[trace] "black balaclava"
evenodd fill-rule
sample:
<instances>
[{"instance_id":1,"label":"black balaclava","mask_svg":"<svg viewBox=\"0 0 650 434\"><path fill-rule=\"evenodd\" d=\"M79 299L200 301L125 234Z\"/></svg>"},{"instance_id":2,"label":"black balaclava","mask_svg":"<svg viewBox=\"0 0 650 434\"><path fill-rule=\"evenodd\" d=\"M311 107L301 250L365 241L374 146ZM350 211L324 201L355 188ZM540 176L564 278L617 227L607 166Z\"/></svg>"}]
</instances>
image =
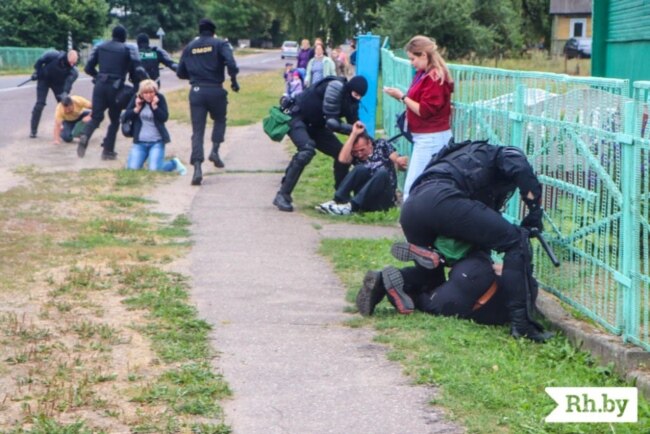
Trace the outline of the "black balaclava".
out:
<instances>
[{"instance_id":1,"label":"black balaclava","mask_svg":"<svg viewBox=\"0 0 650 434\"><path fill-rule=\"evenodd\" d=\"M213 21L207 18L204 18L199 21L199 33L202 35L214 35L216 31L216 26Z\"/></svg>"},{"instance_id":2,"label":"black balaclava","mask_svg":"<svg viewBox=\"0 0 650 434\"><path fill-rule=\"evenodd\" d=\"M112 29L112 39L123 43L126 41L127 31L122 25L118 25Z\"/></svg>"},{"instance_id":3,"label":"black balaclava","mask_svg":"<svg viewBox=\"0 0 650 434\"><path fill-rule=\"evenodd\" d=\"M149 39L148 35L144 33L139 33L136 38L137 44L140 49L149 47Z\"/></svg>"}]
</instances>

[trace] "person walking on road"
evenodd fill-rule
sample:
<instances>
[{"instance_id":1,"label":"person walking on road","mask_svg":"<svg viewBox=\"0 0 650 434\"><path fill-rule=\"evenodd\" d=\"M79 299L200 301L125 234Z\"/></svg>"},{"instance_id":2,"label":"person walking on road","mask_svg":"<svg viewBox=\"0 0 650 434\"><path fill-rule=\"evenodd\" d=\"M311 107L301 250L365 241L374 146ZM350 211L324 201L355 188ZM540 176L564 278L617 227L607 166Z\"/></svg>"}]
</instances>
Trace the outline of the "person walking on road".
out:
<instances>
[{"instance_id":1,"label":"person walking on road","mask_svg":"<svg viewBox=\"0 0 650 434\"><path fill-rule=\"evenodd\" d=\"M167 51L160 47L150 47L149 43L150 43L148 35L144 33L139 33L136 38L141 62L149 77L156 82L159 89L160 89L160 72L159 65L162 64L173 70L175 73L177 70L178 64L172 60Z\"/></svg>"},{"instance_id":2,"label":"person walking on road","mask_svg":"<svg viewBox=\"0 0 650 434\"><path fill-rule=\"evenodd\" d=\"M47 100L48 91L51 89L58 103L65 97L70 94L74 82L78 77L78 72L75 66L78 60L78 54L74 49L67 52L61 51L49 51L45 53L38 59L34 65L34 72L32 75L32 80L37 80L36 93L37 91L37 99L32 111L30 137L35 139L37 132L41 116Z\"/></svg>"},{"instance_id":3,"label":"person walking on road","mask_svg":"<svg viewBox=\"0 0 650 434\"><path fill-rule=\"evenodd\" d=\"M200 185L202 181L202 171L201 166L204 159L204 135L208 112L213 120L212 141L212 150L208 158L218 169L225 166L218 153L221 144L224 140L226 125L227 99L227 92L223 87L225 76L224 70L226 67L231 81L231 89L237 93L240 89L236 76L239 71L233 55L231 46L228 42L215 37L216 26L211 20L204 18L199 21L199 36L188 44L183 51L177 70L177 76L181 79L188 79L191 86L189 94L189 99L192 127L192 149L190 161L194 168L191 185Z\"/></svg>"},{"instance_id":4,"label":"person walking on road","mask_svg":"<svg viewBox=\"0 0 650 434\"><path fill-rule=\"evenodd\" d=\"M127 73L136 81L136 87L140 80L146 78L146 74L140 64L139 56L136 49L125 44L127 32L123 26L118 25L112 29L112 40L102 43L94 48L84 69L87 74L93 77L94 85L92 97L92 117L79 139L77 154L79 158L83 158L85 154L89 140L104 118L104 112L108 108L110 123L102 144L103 149L102 160L115 160L118 154L114 151L116 137L119 126L120 111L125 107L120 101L120 95L124 92Z\"/></svg>"}]
</instances>

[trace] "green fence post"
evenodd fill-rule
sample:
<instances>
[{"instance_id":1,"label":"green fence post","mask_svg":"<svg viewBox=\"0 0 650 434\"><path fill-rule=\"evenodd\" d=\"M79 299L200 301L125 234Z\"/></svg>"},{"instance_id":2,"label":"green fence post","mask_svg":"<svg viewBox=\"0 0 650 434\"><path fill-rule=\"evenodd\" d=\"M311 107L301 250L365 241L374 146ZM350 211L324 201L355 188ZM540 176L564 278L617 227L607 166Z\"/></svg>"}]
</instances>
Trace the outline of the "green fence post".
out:
<instances>
[{"instance_id":1,"label":"green fence post","mask_svg":"<svg viewBox=\"0 0 650 434\"><path fill-rule=\"evenodd\" d=\"M636 175L638 168L636 161L636 150L634 146L635 112L634 102L626 102L624 106L624 117L623 134L618 135L621 146L621 179L622 209L620 235L621 256L620 267L621 274L629 279L628 284L620 283L619 287L622 294L622 306L617 306L617 317L622 311L623 317L617 319L617 325L622 326L624 341L629 337L638 338L639 334L640 309L639 302L640 298L638 280L639 264L638 257L639 233L636 215L637 186Z\"/></svg>"},{"instance_id":2,"label":"green fence post","mask_svg":"<svg viewBox=\"0 0 650 434\"><path fill-rule=\"evenodd\" d=\"M518 84L515 89L514 98L513 112L510 112L509 117L511 124L511 140L510 145L521 149L523 148L524 130L524 124L523 117L525 102L526 86L522 84ZM509 216L517 220L520 212L520 201L518 197L515 197L510 200L507 208L507 212Z\"/></svg>"}]
</instances>

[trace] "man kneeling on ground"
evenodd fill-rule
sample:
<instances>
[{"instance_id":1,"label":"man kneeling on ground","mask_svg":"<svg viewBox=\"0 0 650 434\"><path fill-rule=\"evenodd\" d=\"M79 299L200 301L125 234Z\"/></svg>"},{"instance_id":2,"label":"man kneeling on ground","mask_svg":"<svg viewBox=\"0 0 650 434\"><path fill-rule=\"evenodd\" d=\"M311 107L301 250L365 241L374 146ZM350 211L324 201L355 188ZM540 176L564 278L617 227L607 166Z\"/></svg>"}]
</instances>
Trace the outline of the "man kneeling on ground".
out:
<instances>
[{"instance_id":1,"label":"man kneeling on ground","mask_svg":"<svg viewBox=\"0 0 650 434\"><path fill-rule=\"evenodd\" d=\"M366 131L364 124L360 121L353 123L353 130L338 155L338 161L343 164L352 164L354 167L341 182L334 195L334 200L323 203L316 208L320 211L334 215L347 215L353 212L376 211L383 211L387 210L395 205L395 195L397 184L395 165L401 170L406 170L408 160L407 156L400 156L392 145L384 139L373 141ZM353 192L355 196L351 198Z\"/></svg>"},{"instance_id":2,"label":"man kneeling on ground","mask_svg":"<svg viewBox=\"0 0 650 434\"><path fill-rule=\"evenodd\" d=\"M79 136L83 131L84 126L91 120L91 102L83 97L74 95L72 96L66 96L62 98L61 102L57 104L55 113L54 130L54 144L61 144L61 140L68 142L72 142L73 138Z\"/></svg>"}]
</instances>

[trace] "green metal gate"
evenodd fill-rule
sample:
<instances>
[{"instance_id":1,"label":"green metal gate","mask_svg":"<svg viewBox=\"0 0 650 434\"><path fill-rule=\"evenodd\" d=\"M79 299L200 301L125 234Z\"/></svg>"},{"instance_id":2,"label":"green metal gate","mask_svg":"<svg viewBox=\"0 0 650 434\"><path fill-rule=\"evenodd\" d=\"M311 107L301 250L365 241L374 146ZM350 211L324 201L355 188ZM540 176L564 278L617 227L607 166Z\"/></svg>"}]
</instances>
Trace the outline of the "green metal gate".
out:
<instances>
[{"instance_id":1,"label":"green metal gate","mask_svg":"<svg viewBox=\"0 0 650 434\"><path fill-rule=\"evenodd\" d=\"M41 48L29 48L7 47L0 47L0 70L9 70L31 68L39 57L49 49Z\"/></svg>"},{"instance_id":2,"label":"green metal gate","mask_svg":"<svg viewBox=\"0 0 650 434\"><path fill-rule=\"evenodd\" d=\"M576 77L559 74L504 70L461 65L449 65L455 82L453 98L453 132L456 140L487 139L494 144L516 146L524 150L544 186L545 235L563 264L555 269L537 245L535 259L536 275L543 287L611 332L650 350L648 335L650 278L648 254L650 232L647 199L650 193L650 181L645 173L650 167L650 131L643 129L643 116L647 114L650 83L635 83L635 98L629 98L629 84L626 80ZM382 52L382 77L384 85L407 89L413 73L408 62L384 48ZM395 132L394 115L404 109L402 104L386 97L383 109L384 128L389 136ZM517 222L524 214L516 197L507 206L505 215ZM399 151L410 151L406 144L399 144Z\"/></svg>"}]
</instances>

